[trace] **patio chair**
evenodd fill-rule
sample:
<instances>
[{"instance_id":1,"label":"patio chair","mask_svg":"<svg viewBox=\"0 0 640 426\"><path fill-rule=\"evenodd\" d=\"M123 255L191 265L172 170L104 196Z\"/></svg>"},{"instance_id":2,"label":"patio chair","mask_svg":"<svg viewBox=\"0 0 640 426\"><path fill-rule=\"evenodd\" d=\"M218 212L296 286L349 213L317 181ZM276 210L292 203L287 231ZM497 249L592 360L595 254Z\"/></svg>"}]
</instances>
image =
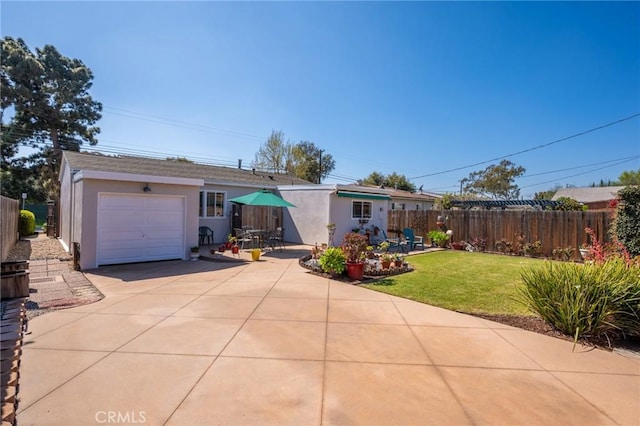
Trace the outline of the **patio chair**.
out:
<instances>
[{"instance_id":1,"label":"patio chair","mask_svg":"<svg viewBox=\"0 0 640 426\"><path fill-rule=\"evenodd\" d=\"M388 242L390 244L389 246L389 250L396 249L398 249L404 252L405 251L406 243L402 238L389 238L384 230L380 229L384 238L384 241Z\"/></svg>"},{"instance_id":2,"label":"patio chair","mask_svg":"<svg viewBox=\"0 0 640 426\"><path fill-rule=\"evenodd\" d=\"M245 242L250 244L253 245L253 239L252 235L244 230L239 228L235 228L234 230L237 238L237 242L240 246L240 249L244 249Z\"/></svg>"},{"instance_id":3,"label":"patio chair","mask_svg":"<svg viewBox=\"0 0 640 426\"><path fill-rule=\"evenodd\" d=\"M212 229L206 226L200 226L199 229L199 245L204 245L205 241L209 244L213 244L214 238L214 234Z\"/></svg>"},{"instance_id":4,"label":"patio chair","mask_svg":"<svg viewBox=\"0 0 640 426\"><path fill-rule=\"evenodd\" d=\"M425 248L424 243L424 237L415 235L414 229L408 228L404 228L402 233L406 236L408 246L410 251L415 250L417 246L421 246L422 250L426 249Z\"/></svg>"},{"instance_id":5,"label":"patio chair","mask_svg":"<svg viewBox=\"0 0 640 426\"><path fill-rule=\"evenodd\" d=\"M276 246L280 246L280 248L281 252L284 248L283 241L284 228L280 227L278 227L277 229L270 234L268 239L270 247L271 247L274 251Z\"/></svg>"}]
</instances>

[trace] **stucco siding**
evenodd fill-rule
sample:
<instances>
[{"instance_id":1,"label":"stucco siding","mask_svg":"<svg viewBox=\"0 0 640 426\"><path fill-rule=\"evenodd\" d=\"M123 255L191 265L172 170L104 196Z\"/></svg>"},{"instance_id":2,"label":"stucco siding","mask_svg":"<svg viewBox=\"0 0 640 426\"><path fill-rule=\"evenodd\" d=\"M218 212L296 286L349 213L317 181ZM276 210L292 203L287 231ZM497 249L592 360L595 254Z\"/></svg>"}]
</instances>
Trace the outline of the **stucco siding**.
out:
<instances>
[{"instance_id":1,"label":"stucco siding","mask_svg":"<svg viewBox=\"0 0 640 426\"><path fill-rule=\"evenodd\" d=\"M333 188L325 188L311 189L291 187L278 189L282 198L290 202L297 207L284 209L283 222L285 229L285 239L289 242L312 245L326 243L328 239L328 233L327 226L330 222L329 211L330 213L330 194Z\"/></svg>"},{"instance_id":2,"label":"stucco siding","mask_svg":"<svg viewBox=\"0 0 640 426\"><path fill-rule=\"evenodd\" d=\"M100 193L111 194L134 194L140 196L155 196L164 195L181 196L185 198L185 245L183 259L188 259L188 248L198 244L198 230L199 188L194 186L153 184L151 194L146 195L141 191L145 183L135 182L83 179L81 198L76 205L76 221L82 225L83 233L77 238L80 243L81 257L80 266L84 269L91 269L97 267L97 239L98 201Z\"/></svg>"}]
</instances>

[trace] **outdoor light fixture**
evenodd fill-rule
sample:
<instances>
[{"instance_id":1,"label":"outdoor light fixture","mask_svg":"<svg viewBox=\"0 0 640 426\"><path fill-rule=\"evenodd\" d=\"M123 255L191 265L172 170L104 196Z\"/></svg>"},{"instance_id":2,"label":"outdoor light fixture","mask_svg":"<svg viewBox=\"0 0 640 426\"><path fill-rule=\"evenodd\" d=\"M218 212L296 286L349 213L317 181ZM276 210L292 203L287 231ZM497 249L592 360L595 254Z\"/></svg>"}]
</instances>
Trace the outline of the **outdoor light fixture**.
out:
<instances>
[{"instance_id":1,"label":"outdoor light fixture","mask_svg":"<svg viewBox=\"0 0 640 426\"><path fill-rule=\"evenodd\" d=\"M143 189L144 192L147 193L152 191L148 184L148 182Z\"/></svg>"}]
</instances>

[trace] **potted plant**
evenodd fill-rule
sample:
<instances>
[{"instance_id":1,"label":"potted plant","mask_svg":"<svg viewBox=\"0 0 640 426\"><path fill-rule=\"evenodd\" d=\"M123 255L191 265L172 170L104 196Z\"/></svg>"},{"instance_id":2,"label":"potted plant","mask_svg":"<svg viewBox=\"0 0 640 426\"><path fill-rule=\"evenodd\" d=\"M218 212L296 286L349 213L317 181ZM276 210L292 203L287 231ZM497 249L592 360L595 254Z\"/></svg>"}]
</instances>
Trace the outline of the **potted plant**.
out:
<instances>
[{"instance_id":1,"label":"potted plant","mask_svg":"<svg viewBox=\"0 0 640 426\"><path fill-rule=\"evenodd\" d=\"M404 257L401 255L397 253L392 256L393 258L394 266L399 268L400 266L401 268L404 262Z\"/></svg>"},{"instance_id":2,"label":"potted plant","mask_svg":"<svg viewBox=\"0 0 640 426\"><path fill-rule=\"evenodd\" d=\"M466 242L464 241L456 241L458 242L453 242L451 243L451 247L455 250L462 250L465 248L466 244Z\"/></svg>"},{"instance_id":3,"label":"potted plant","mask_svg":"<svg viewBox=\"0 0 640 426\"><path fill-rule=\"evenodd\" d=\"M198 260L199 256L200 256L199 251L200 247L198 246L192 246L190 249L190 256L192 260Z\"/></svg>"},{"instance_id":4,"label":"potted plant","mask_svg":"<svg viewBox=\"0 0 640 426\"><path fill-rule=\"evenodd\" d=\"M318 260L319 263L323 271L329 273L334 277L340 274L345 270L346 264L346 258L341 248L337 247L328 247L322 254Z\"/></svg>"},{"instance_id":5,"label":"potted plant","mask_svg":"<svg viewBox=\"0 0 640 426\"><path fill-rule=\"evenodd\" d=\"M442 247L444 247L449 237L445 232L441 231L440 231L435 230L431 231L427 234L432 243L433 246Z\"/></svg>"},{"instance_id":6,"label":"potted plant","mask_svg":"<svg viewBox=\"0 0 640 426\"><path fill-rule=\"evenodd\" d=\"M390 244L388 241L384 241L378 244L378 248L381 252L385 253L389 250L390 246Z\"/></svg>"},{"instance_id":7,"label":"potted plant","mask_svg":"<svg viewBox=\"0 0 640 426\"><path fill-rule=\"evenodd\" d=\"M237 237L233 236L231 233L228 235L227 242L225 245L226 249L230 249L235 245L237 244Z\"/></svg>"},{"instance_id":8,"label":"potted plant","mask_svg":"<svg viewBox=\"0 0 640 426\"><path fill-rule=\"evenodd\" d=\"M368 259L372 259L375 258L375 254L373 246L370 245L366 247L366 256Z\"/></svg>"},{"instance_id":9,"label":"potted plant","mask_svg":"<svg viewBox=\"0 0 640 426\"><path fill-rule=\"evenodd\" d=\"M588 259L591 248L590 247L588 244L584 243L579 249L580 254L583 260L584 258L584 260Z\"/></svg>"},{"instance_id":10,"label":"potted plant","mask_svg":"<svg viewBox=\"0 0 640 426\"><path fill-rule=\"evenodd\" d=\"M341 247L346 257L347 272L351 280L362 280L364 273L364 261L366 257L366 249L368 245L366 236L355 233L347 233L343 239Z\"/></svg>"},{"instance_id":11,"label":"potted plant","mask_svg":"<svg viewBox=\"0 0 640 426\"><path fill-rule=\"evenodd\" d=\"M382 269L389 269L392 261L393 259L392 255L388 253L383 253L380 257L380 261Z\"/></svg>"},{"instance_id":12,"label":"potted plant","mask_svg":"<svg viewBox=\"0 0 640 426\"><path fill-rule=\"evenodd\" d=\"M220 253L224 253L226 248L225 244L221 244L218 248L218 250Z\"/></svg>"}]
</instances>

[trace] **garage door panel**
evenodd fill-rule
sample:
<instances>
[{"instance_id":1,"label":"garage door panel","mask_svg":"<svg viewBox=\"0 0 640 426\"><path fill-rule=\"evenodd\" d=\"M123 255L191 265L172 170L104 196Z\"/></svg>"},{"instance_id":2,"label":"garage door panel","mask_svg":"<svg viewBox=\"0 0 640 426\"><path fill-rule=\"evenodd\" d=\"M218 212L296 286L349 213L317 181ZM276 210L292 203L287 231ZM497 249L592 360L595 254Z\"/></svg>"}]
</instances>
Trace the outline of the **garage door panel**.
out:
<instances>
[{"instance_id":1,"label":"garage door panel","mask_svg":"<svg viewBox=\"0 0 640 426\"><path fill-rule=\"evenodd\" d=\"M139 217L139 213L132 211L128 211L124 213L111 211L104 211L102 217L100 226L104 229L129 231L140 230L144 224L144 217Z\"/></svg>"},{"instance_id":2,"label":"garage door panel","mask_svg":"<svg viewBox=\"0 0 640 426\"><path fill-rule=\"evenodd\" d=\"M105 264L122 263L183 258L185 250L185 203L183 197L174 197L116 194L101 194L99 202L98 241L98 264Z\"/></svg>"},{"instance_id":3,"label":"garage door panel","mask_svg":"<svg viewBox=\"0 0 640 426\"><path fill-rule=\"evenodd\" d=\"M144 201L144 208L152 210L171 210L175 211L182 212L184 205L182 199L173 197L174 198L147 197Z\"/></svg>"},{"instance_id":4,"label":"garage door panel","mask_svg":"<svg viewBox=\"0 0 640 426\"><path fill-rule=\"evenodd\" d=\"M153 214L151 214L145 217L145 222L147 226L175 226L176 223L180 223L183 219L183 215L182 212L156 212Z\"/></svg>"},{"instance_id":5,"label":"garage door panel","mask_svg":"<svg viewBox=\"0 0 640 426\"><path fill-rule=\"evenodd\" d=\"M140 197L135 196L119 195L106 195L101 198L101 209L109 209L122 210L126 209L139 210L143 207L144 200Z\"/></svg>"},{"instance_id":6,"label":"garage door panel","mask_svg":"<svg viewBox=\"0 0 640 426\"><path fill-rule=\"evenodd\" d=\"M144 249L141 247L134 248L136 247L129 248L119 247L121 248L109 249L104 249L101 254L102 254L102 260L103 264L118 263L137 262L144 254Z\"/></svg>"}]
</instances>

